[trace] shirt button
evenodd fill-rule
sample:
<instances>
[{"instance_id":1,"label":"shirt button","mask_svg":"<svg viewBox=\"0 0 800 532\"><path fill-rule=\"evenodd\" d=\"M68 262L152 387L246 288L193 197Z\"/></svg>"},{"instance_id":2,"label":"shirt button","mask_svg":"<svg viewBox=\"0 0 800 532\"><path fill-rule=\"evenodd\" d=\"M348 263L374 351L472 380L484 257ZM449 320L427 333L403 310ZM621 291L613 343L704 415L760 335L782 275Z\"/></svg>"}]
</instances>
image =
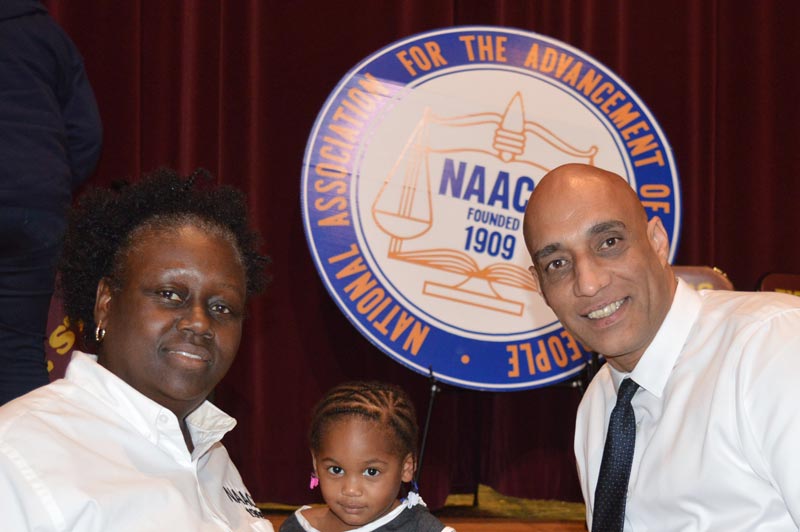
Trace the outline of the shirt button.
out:
<instances>
[{"instance_id":1,"label":"shirt button","mask_svg":"<svg viewBox=\"0 0 800 532\"><path fill-rule=\"evenodd\" d=\"M158 422L162 424L166 424L168 420L167 416L164 414L160 414L158 417Z\"/></svg>"}]
</instances>

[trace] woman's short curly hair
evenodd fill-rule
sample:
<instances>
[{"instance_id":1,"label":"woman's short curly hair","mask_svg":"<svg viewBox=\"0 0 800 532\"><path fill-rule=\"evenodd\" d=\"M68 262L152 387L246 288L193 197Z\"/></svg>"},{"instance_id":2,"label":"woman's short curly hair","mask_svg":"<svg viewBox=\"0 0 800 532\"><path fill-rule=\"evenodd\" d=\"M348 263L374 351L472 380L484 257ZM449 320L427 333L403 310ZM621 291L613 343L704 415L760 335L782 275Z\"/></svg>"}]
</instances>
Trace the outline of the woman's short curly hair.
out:
<instances>
[{"instance_id":1,"label":"woman's short curly hair","mask_svg":"<svg viewBox=\"0 0 800 532\"><path fill-rule=\"evenodd\" d=\"M229 186L201 187L198 178L202 176L211 179L207 171L199 169L186 179L170 169L160 169L143 176L141 180L110 188L92 188L80 197L70 213L68 226L59 267L59 289L67 315L82 322L84 335L89 338L89 332L94 330L94 309L97 285L102 278L109 278L118 284L121 280L113 278L120 273L121 260L135 243L135 238L140 228L167 229L194 222L226 235L237 249L246 273L247 296L262 291L267 281L264 271L267 259L257 254L258 236L248 225L246 203L243 192Z\"/></svg>"}]
</instances>

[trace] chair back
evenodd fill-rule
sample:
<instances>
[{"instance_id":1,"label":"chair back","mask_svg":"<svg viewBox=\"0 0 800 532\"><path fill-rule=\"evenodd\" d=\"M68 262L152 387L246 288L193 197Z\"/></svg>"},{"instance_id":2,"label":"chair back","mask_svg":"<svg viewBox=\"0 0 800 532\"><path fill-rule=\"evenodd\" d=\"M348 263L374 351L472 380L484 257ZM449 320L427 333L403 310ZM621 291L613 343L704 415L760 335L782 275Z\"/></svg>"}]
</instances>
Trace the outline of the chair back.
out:
<instances>
[{"instance_id":1,"label":"chair back","mask_svg":"<svg viewBox=\"0 0 800 532\"><path fill-rule=\"evenodd\" d=\"M763 275L759 280L757 290L760 291L769 291L787 293L800 296L800 274L770 272Z\"/></svg>"},{"instance_id":2,"label":"chair back","mask_svg":"<svg viewBox=\"0 0 800 532\"><path fill-rule=\"evenodd\" d=\"M724 290L734 290L733 284L725 273L721 270L715 267L705 266L673 266L673 270L676 276L697 290L705 289Z\"/></svg>"}]
</instances>

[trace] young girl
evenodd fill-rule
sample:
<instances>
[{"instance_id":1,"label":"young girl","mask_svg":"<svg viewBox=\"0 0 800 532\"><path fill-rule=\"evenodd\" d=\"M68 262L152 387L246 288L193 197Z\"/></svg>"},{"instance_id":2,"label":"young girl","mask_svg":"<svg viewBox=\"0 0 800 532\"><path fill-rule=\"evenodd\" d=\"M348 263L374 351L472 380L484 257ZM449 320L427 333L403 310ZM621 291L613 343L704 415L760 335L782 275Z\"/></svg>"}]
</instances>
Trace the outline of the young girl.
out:
<instances>
[{"instance_id":1,"label":"young girl","mask_svg":"<svg viewBox=\"0 0 800 532\"><path fill-rule=\"evenodd\" d=\"M416 467L416 448L418 433L415 410L407 394L400 388L390 384L375 382L351 382L334 387L315 407L310 430L310 447L313 464L311 487L320 487L326 506L302 506L282 524L280 532L394 531L455 532L452 528L446 527L430 513L418 494L412 491L403 501L398 500L401 484L412 481Z\"/></svg>"}]
</instances>

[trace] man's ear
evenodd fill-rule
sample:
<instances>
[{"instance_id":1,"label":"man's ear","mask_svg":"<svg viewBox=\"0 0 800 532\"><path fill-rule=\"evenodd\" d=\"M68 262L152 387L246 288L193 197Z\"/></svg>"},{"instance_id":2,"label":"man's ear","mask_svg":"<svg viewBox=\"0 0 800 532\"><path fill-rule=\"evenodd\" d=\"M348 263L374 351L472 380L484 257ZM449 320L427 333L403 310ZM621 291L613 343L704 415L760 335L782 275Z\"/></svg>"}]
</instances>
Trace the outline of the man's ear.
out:
<instances>
[{"instance_id":1,"label":"man's ear","mask_svg":"<svg viewBox=\"0 0 800 532\"><path fill-rule=\"evenodd\" d=\"M658 216L654 216L648 223L647 230L648 240L651 246L659 258L663 266L668 262L669 252L669 238L661 220Z\"/></svg>"},{"instance_id":2,"label":"man's ear","mask_svg":"<svg viewBox=\"0 0 800 532\"><path fill-rule=\"evenodd\" d=\"M535 265L531 265L528 269L531 274L533 282L533 290L541 296L544 300L547 305L550 306L548 299L545 293L542 288L541 279L538 271Z\"/></svg>"},{"instance_id":3,"label":"man's ear","mask_svg":"<svg viewBox=\"0 0 800 532\"><path fill-rule=\"evenodd\" d=\"M414 477L415 469L415 462L414 458L410 452L404 458L402 463L401 470L401 480L407 483L412 481Z\"/></svg>"},{"instance_id":4,"label":"man's ear","mask_svg":"<svg viewBox=\"0 0 800 532\"><path fill-rule=\"evenodd\" d=\"M94 320L97 325L101 327L108 321L108 316L111 310L112 301L114 292L109 279L104 277L99 282L97 287L95 304L94 309Z\"/></svg>"},{"instance_id":5,"label":"man's ear","mask_svg":"<svg viewBox=\"0 0 800 532\"><path fill-rule=\"evenodd\" d=\"M528 269L531 274L533 282L534 288L533 286L534 291L535 291L541 295L543 295L541 290L541 286L539 276L537 270L535 266L531 265Z\"/></svg>"}]
</instances>

